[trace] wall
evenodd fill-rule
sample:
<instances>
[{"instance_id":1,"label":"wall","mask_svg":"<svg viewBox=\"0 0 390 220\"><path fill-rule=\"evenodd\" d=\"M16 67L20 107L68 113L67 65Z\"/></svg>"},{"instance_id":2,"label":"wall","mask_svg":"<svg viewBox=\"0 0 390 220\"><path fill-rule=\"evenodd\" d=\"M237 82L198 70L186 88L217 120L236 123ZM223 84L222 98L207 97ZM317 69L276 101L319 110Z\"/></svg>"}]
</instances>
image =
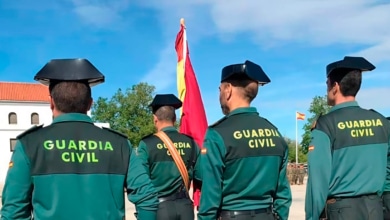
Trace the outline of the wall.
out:
<instances>
[{"instance_id":1,"label":"wall","mask_svg":"<svg viewBox=\"0 0 390 220\"><path fill-rule=\"evenodd\" d=\"M3 182L4 183L9 163L12 153L10 150L10 139L14 138L26 130L32 127L31 122L31 114L36 112L39 116L39 124L49 125L52 121L52 114L49 103L38 103L16 102L8 102L0 101L0 196L2 189ZM10 112L15 112L17 116L17 124L9 124L8 116ZM110 127L108 123L96 123L94 124L100 127ZM90 115L90 112L87 113Z\"/></svg>"},{"instance_id":2,"label":"wall","mask_svg":"<svg viewBox=\"0 0 390 220\"><path fill-rule=\"evenodd\" d=\"M52 115L49 103L39 103L17 102L8 102L0 101L0 185L4 182L6 174L8 168L8 164L11 156L10 145L10 139L15 137L21 133L33 126L31 123L31 114L36 112L39 116L39 124L47 124L51 123L52 119ZM8 116L10 112L15 112L17 116L17 124L9 124Z\"/></svg>"}]
</instances>

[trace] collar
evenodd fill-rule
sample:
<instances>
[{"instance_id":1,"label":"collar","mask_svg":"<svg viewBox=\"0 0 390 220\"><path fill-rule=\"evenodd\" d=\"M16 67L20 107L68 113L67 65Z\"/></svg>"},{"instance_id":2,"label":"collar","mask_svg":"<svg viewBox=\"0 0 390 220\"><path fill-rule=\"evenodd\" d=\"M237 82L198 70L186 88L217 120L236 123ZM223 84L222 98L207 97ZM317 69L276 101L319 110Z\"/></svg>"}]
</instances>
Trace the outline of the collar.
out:
<instances>
[{"instance_id":1,"label":"collar","mask_svg":"<svg viewBox=\"0 0 390 220\"><path fill-rule=\"evenodd\" d=\"M84 122L93 123L92 119L87 115L86 114L76 113L65 113L67 114L62 114L53 119L53 122L51 123L56 123L70 121L77 121Z\"/></svg>"},{"instance_id":2,"label":"collar","mask_svg":"<svg viewBox=\"0 0 390 220\"><path fill-rule=\"evenodd\" d=\"M332 112L342 108L349 107L357 107L359 106L357 102L355 101L348 101L350 102L345 102L334 106L331 108L329 112Z\"/></svg>"},{"instance_id":3,"label":"collar","mask_svg":"<svg viewBox=\"0 0 390 220\"><path fill-rule=\"evenodd\" d=\"M177 129L173 126L167 126L169 127L165 127L160 130L164 131L177 131Z\"/></svg>"},{"instance_id":4,"label":"collar","mask_svg":"<svg viewBox=\"0 0 390 220\"><path fill-rule=\"evenodd\" d=\"M257 109L254 107L240 107L242 108L238 108L232 111L227 115L225 116L228 117L229 117L233 115L245 113L254 113L258 114Z\"/></svg>"}]
</instances>

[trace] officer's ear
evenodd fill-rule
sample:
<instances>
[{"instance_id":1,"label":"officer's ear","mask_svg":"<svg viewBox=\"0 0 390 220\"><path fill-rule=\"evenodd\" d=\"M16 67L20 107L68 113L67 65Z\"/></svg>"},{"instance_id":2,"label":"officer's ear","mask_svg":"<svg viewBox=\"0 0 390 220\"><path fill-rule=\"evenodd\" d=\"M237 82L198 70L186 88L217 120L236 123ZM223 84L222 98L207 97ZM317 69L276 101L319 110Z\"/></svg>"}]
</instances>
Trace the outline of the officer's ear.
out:
<instances>
[{"instance_id":1,"label":"officer's ear","mask_svg":"<svg viewBox=\"0 0 390 220\"><path fill-rule=\"evenodd\" d=\"M223 97L227 100L229 100L231 98L233 87L231 83L227 82L223 82L220 87L221 93L223 94L222 98Z\"/></svg>"},{"instance_id":2,"label":"officer's ear","mask_svg":"<svg viewBox=\"0 0 390 220\"><path fill-rule=\"evenodd\" d=\"M155 126L158 121L158 119L156 115L154 113L153 116L153 122Z\"/></svg>"},{"instance_id":3,"label":"officer's ear","mask_svg":"<svg viewBox=\"0 0 390 220\"><path fill-rule=\"evenodd\" d=\"M88 112L91 108L93 103L93 98L90 98L88 105L88 110L87 110Z\"/></svg>"},{"instance_id":4,"label":"officer's ear","mask_svg":"<svg viewBox=\"0 0 390 220\"><path fill-rule=\"evenodd\" d=\"M50 97L49 95L50 99L50 109L53 111L55 107L54 101L51 95Z\"/></svg>"}]
</instances>

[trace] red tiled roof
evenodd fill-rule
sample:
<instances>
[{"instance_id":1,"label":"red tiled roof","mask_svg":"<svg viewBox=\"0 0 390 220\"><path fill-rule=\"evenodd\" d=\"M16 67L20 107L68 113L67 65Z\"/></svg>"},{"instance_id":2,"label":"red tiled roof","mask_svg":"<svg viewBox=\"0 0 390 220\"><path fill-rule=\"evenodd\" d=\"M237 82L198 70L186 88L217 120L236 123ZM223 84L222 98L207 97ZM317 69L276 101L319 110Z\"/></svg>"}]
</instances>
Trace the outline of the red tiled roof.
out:
<instances>
[{"instance_id":1,"label":"red tiled roof","mask_svg":"<svg viewBox=\"0 0 390 220\"><path fill-rule=\"evenodd\" d=\"M0 101L12 101L35 102L50 102L49 92L48 87L41 84L35 83L30 83L10 82L0 82Z\"/></svg>"}]
</instances>

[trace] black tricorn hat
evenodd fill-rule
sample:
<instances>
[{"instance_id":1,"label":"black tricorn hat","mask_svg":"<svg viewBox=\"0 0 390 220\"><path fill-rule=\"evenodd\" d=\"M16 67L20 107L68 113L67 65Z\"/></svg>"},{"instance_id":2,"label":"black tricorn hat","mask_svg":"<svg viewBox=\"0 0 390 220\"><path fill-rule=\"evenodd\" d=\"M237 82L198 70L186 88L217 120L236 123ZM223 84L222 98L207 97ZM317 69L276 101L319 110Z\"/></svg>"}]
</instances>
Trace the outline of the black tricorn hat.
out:
<instances>
[{"instance_id":1,"label":"black tricorn hat","mask_svg":"<svg viewBox=\"0 0 390 220\"><path fill-rule=\"evenodd\" d=\"M159 108L163 106L171 106L175 108L176 109L180 108L182 105L182 103L175 95L171 94L157 94L149 106L152 108L153 112L157 110Z\"/></svg>"},{"instance_id":2,"label":"black tricorn hat","mask_svg":"<svg viewBox=\"0 0 390 220\"><path fill-rule=\"evenodd\" d=\"M260 66L248 60L244 62L246 63L240 64L236 64L225 66L222 70L221 78L221 82L222 82L234 76L234 77L238 77L242 76L244 79L244 77L248 77L253 80L257 81L258 83L263 85L268 83L271 82L271 81L267 75Z\"/></svg>"},{"instance_id":3,"label":"black tricorn hat","mask_svg":"<svg viewBox=\"0 0 390 220\"><path fill-rule=\"evenodd\" d=\"M88 83L91 87L98 84L103 83L105 79L104 75L90 62L86 59L52 59L35 75L34 80L38 81L45 85L49 85L53 82L70 81L76 81Z\"/></svg>"},{"instance_id":4,"label":"black tricorn hat","mask_svg":"<svg viewBox=\"0 0 390 220\"><path fill-rule=\"evenodd\" d=\"M330 74L345 74L353 70L367 71L371 71L375 69L376 67L371 63L369 61L362 57L357 57L345 56L343 60L338 61L328 64L326 68L327 76L328 78Z\"/></svg>"}]
</instances>

